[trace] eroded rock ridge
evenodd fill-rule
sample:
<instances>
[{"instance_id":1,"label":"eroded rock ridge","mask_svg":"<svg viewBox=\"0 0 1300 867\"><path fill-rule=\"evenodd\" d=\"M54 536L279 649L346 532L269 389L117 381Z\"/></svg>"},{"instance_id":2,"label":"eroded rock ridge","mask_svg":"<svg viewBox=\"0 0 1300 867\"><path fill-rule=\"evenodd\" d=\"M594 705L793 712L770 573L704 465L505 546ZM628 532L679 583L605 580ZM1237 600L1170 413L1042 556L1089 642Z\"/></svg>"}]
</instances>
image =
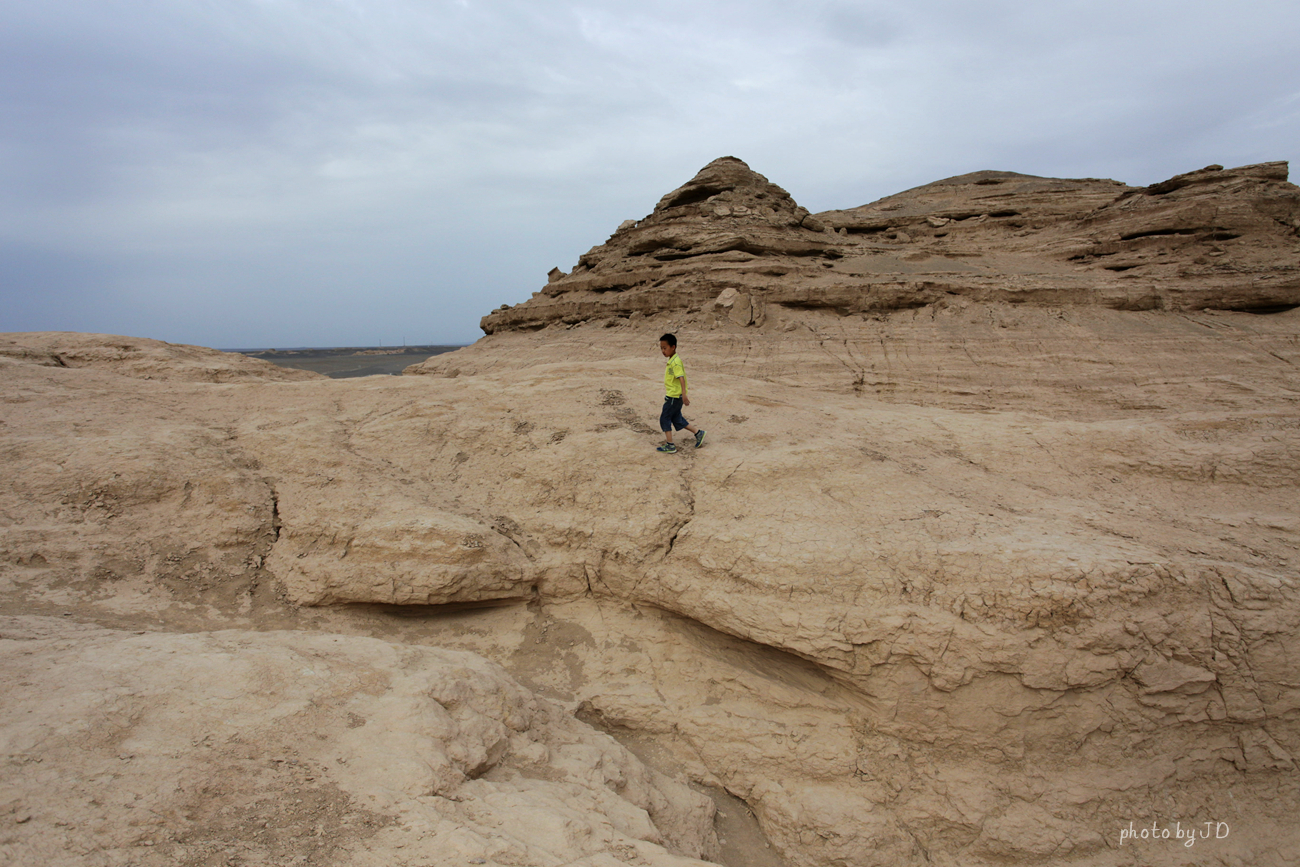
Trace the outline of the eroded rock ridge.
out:
<instances>
[{"instance_id":1,"label":"eroded rock ridge","mask_svg":"<svg viewBox=\"0 0 1300 867\"><path fill-rule=\"evenodd\" d=\"M1252 310L1300 305L1300 191L1287 182L1287 163L1275 162L1227 170L1215 165L1141 189L1102 179L1066 180L987 171L950 178L852 209L811 215L782 190L737 159L726 156L709 164L690 182L664 197L644 220L626 222L606 242L583 255L569 274L553 270L549 284L527 302L490 313L481 323L485 333L667 311L699 312L716 303L736 324L762 323L766 306L833 309L843 314L923 307L950 297L1042 305L1095 305L1117 309Z\"/></svg>"}]
</instances>

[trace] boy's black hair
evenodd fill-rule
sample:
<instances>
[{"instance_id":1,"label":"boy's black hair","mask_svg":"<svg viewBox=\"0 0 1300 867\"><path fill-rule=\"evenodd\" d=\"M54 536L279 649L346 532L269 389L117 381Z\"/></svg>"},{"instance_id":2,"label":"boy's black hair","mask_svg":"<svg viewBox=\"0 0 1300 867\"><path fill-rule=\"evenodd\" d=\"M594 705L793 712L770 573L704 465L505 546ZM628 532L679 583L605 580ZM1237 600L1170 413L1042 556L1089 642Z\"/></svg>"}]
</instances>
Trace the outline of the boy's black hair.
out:
<instances>
[{"instance_id":1,"label":"boy's black hair","mask_svg":"<svg viewBox=\"0 0 1300 867\"><path fill-rule=\"evenodd\" d=\"M671 333L666 333L660 337L660 342L666 343L671 347L675 348L677 345L677 339L675 335Z\"/></svg>"}]
</instances>

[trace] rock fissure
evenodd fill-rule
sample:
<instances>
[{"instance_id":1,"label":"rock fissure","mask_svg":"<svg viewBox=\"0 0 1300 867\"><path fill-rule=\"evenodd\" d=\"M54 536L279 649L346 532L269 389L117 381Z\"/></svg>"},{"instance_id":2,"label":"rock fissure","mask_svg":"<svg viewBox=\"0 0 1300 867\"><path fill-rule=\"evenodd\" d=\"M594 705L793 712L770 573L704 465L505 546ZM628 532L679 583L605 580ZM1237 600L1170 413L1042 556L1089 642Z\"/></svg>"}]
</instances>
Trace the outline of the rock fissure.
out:
<instances>
[{"instance_id":1,"label":"rock fissure","mask_svg":"<svg viewBox=\"0 0 1300 867\"><path fill-rule=\"evenodd\" d=\"M695 499L690 478L693 468L687 470L683 477L682 488L684 495L686 514L672 529L668 538L665 554L665 560L672 554L677 541L680 535L690 524L695 516Z\"/></svg>"}]
</instances>

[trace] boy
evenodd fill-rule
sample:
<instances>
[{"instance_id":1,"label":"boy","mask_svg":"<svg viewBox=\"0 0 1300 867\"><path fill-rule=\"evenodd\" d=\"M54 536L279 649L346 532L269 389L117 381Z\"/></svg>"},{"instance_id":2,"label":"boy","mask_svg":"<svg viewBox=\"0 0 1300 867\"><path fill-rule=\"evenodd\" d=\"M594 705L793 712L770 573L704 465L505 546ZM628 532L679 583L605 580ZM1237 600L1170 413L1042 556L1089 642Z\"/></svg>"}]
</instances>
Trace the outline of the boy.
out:
<instances>
[{"instance_id":1,"label":"boy","mask_svg":"<svg viewBox=\"0 0 1300 867\"><path fill-rule=\"evenodd\" d=\"M689 424L682 414L682 406L689 406L689 399L687 395L687 382L682 361L676 353L677 339L673 333L665 333L660 340L660 348L662 355L668 359L664 378L666 395L660 419L661 428L665 436L665 442L658 447L657 451L673 454L677 450L673 440L673 428L680 430L685 429L694 434L696 448L700 448L703 444L706 432Z\"/></svg>"}]
</instances>

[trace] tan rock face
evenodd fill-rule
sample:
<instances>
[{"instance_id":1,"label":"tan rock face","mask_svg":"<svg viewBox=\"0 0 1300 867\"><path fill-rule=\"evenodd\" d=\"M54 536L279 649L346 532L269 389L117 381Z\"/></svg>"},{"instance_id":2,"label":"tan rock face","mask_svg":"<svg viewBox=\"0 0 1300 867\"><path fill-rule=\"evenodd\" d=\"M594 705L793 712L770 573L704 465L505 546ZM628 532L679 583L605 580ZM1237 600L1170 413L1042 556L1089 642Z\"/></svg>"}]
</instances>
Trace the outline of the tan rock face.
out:
<instances>
[{"instance_id":1,"label":"tan rock face","mask_svg":"<svg viewBox=\"0 0 1300 867\"><path fill-rule=\"evenodd\" d=\"M82 334L66 332L50 332L0 336L0 364L12 360L68 368L94 368L136 378L210 382L230 382L244 380L297 381L321 378L319 374L280 367L265 361L197 346L181 345L141 338Z\"/></svg>"},{"instance_id":2,"label":"tan rock face","mask_svg":"<svg viewBox=\"0 0 1300 867\"><path fill-rule=\"evenodd\" d=\"M472 654L326 634L233 632L141 635L72 625L49 617L0 618L0 728L4 733L4 834L0 847L6 864L181 864L217 860L272 861L305 857L314 864L391 865L394 851L420 863L575 863L614 851L661 866L702 864L696 857L716 851L710 800L652 771L616 743L518 685L502 669Z\"/></svg>"},{"instance_id":3,"label":"tan rock face","mask_svg":"<svg viewBox=\"0 0 1300 867\"><path fill-rule=\"evenodd\" d=\"M291 500L285 511L289 521L267 565L280 577L292 602L313 605L341 602L368 602L421 605L506 599L528 599L533 593L532 567L518 546L479 520L435 509L394 492L361 508L340 501L338 490L332 486L324 491L301 492L312 500Z\"/></svg>"},{"instance_id":4,"label":"tan rock face","mask_svg":"<svg viewBox=\"0 0 1300 867\"><path fill-rule=\"evenodd\" d=\"M839 255L836 241L821 230L803 225L811 217L787 193L734 157L724 157L707 165L690 182L662 198L648 217L629 226L626 222L606 243L587 252L566 277L553 272L549 284L529 302L496 311L483 319L484 331L538 328L552 322L574 323L595 317L645 314L680 308L698 308L724 290L760 286L800 268L798 260Z\"/></svg>"},{"instance_id":5,"label":"tan rock face","mask_svg":"<svg viewBox=\"0 0 1300 867\"><path fill-rule=\"evenodd\" d=\"M1227 170L1214 166L1146 188L1131 188L1115 181L1052 179L1001 172L980 172L940 181L857 208L809 216L783 191L732 157L712 162L686 185L664 197L648 217L585 254L569 277L552 280L533 300L488 314L481 323L485 333L668 312L697 313L724 290L733 289L753 298L754 315L730 318L737 324L761 323L763 308L800 311L815 307L857 313L924 307L955 297L1043 305L1094 305L1118 309L1263 310L1300 304L1300 190L1287 182L1287 163L1270 163Z\"/></svg>"},{"instance_id":6,"label":"tan rock face","mask_svg":"<svg viewBox=\"0 0 1300 867\"><path fill-rule=\"evenodd\" d=\"M988 172L931 185L859 210L818 215L822 230L740 161L720 160L550 288L556 291L488 318L502 326L472 347L435 357L402 378L217 383L48 365L23 335L7 335L0 450L0 607L22 617L11 629L0 734L13 757L43 756L32 784L0 797L15 863L48 863L56 851L121 846L132 864L149 862L148 841L169 857L200 857L208 842L323 863L399 863L407 848L432 839L455 861L673 864L703 856L734 865L1291 864L1300 802L1300 311L1284 309L1267 278L1293 267L1279 167L1209 170L1143 190ZM97 795L113 756L70 719L168 757L123 777L164 817L129 841L109 808L89 830L69 831L54 803L109 804ZM849 311L809 272L763 273L777 259L821 272L854 259L778 250L769 232L809 250L858 249L853 282L966 287L923 306ZM663 359L658 334L675 329L690 381L688 417L709 433L703 450L655 452ZM314 850L305 812L272 812L267 828L285 828L280 849L222 816L244 815L276 793L330 781L304 801L334 848ZM1159 297L1167 309L1211 284L1166 262L1217 246L1240 268L1206 271L1239 310L1156 309L1123 298ZM249 779L205 796L216 812L198 813L159 780L198 781L202 768L235 766ZM1120 837L1122 829L1227 824L1228 835L1196 841ZM1090 283L1092 294L1049 304L1027 266ZM266 735L208 754L198 730L227 733L216 708ZM299 778L254 765L290 744L317 764ZM708 810L680 781L710 788L720 804L718 849L708 839ZM908 245L958 242L981 256L909 257ZM1093 242L1130 246L1151 261L1123 271ZM652 773L568 715L574 713L626 740ZM1034 303L985 300L975 290L999 280ZM39 743L25 710L66 721ZM737 248L680 256L743 235L755 252ZM602 304L643 304L627 314L584 315ZM1210 240L1177 227L1236 232L1241 239ZM592 289L596 280L632 280L627 289Z\"/></svg>"}]
</instances>

